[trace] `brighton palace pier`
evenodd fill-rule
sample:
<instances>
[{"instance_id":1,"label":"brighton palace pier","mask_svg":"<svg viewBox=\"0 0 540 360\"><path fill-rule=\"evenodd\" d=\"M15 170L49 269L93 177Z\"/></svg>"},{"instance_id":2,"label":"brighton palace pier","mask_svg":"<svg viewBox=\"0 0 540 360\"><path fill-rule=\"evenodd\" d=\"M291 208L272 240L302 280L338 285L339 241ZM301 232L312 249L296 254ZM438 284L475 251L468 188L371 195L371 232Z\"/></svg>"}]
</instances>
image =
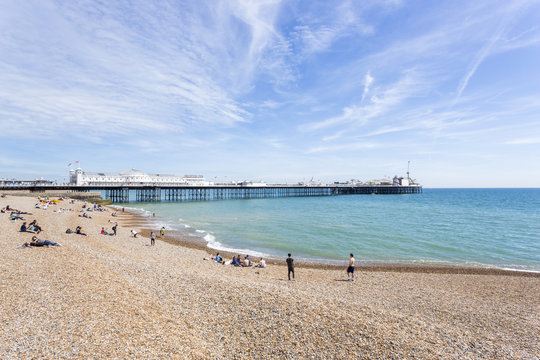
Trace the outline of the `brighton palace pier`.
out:
<instances>
[{"instance_id":1,"label":"brighton palace pier","mask_svg":"<svg viewBox=\"0 0 540 360\"><path fill-rule=\"evenodd\" d=\"M304 183L292 184L272 184L247 182L233 183L215 183L205 180L202 175L190 175L180 176L164 174L148 174L135 169L118 173L86 172L79 168L70 171L69 184L60 185L40 182L27 182L21 185L12 185L0 184L0 190L29 190L35 192L42 192L48 190L72 191L77 192L99 191L105 199L109 199L116 203L126 203L134 200L140 202L173 201L192 201L286 197L353 195L357 194L370 195L417 194L422 192L422 186L413 183L407 178L396 177L392 180L386 180L372 181L365 184L358 182L327 184Z\"/></svg>"}]
</instances>

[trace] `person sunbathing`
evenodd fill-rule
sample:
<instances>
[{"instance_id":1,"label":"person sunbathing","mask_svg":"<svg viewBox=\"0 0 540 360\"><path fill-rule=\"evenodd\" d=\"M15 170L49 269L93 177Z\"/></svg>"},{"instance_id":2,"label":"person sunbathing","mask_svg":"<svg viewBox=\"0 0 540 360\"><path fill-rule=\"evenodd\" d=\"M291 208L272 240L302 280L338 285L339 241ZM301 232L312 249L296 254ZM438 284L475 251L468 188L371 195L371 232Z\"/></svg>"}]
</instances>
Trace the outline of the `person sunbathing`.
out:
<instances>
[{"instance_id":1,"label":"person sunbathing","mask_svg":"<svg viewBox=\"0 0 540 360\"><path fill-rule=\"evenodd\" d=\"M22 246L27 247L39 247L58 246L62 246L58 243L47 240L42 240L38 238L35 236L33 236L31 241L30 243L26 243Z\"/></svg>"},{"instance_id":2,"label":"person sunbathing","mask_svg":"<svg viewBox=\"0 0 540 360\"><path fill-rule=\"evenodd\" d=\"M109 232L105 231L104 227L102 227L101 232L102 235L108 235L108 233Z\"/></svg>"},{"instance_id":3,"label":"person sunbathing","mask_svg":"<svg viewBox=\"0 0 540 360\"><path fill-rule=\"evenodd\" d=\"M13 211L11 214L11 220L18 220L16 219L25 220L20 216L16 215Z\"/></svg>"}]
</instances>

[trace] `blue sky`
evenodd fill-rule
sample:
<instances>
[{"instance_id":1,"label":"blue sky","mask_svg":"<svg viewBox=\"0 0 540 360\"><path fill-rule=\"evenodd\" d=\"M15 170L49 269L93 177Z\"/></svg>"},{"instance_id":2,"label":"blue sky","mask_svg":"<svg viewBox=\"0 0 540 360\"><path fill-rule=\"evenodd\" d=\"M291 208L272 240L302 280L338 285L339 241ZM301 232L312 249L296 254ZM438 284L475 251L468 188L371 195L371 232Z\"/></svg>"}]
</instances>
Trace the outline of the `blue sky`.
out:
<instances>
[{"instance_id":1,"label":"blue sky","mask_svg":"<svg viewBox=\"0 0 540 360\"><path fill-rule=\"evenodd\" d=\"M540 181L540 1L409 1L405 0L363 1L218 1L35 1L3 0L0 15L0 177L31 179L41 177L64 181L71 163L78 160L86 171L122 171L133 167L150 173L201 174L212 180L261 180L280 183L313 179L325 182L355 178L366 180L405 174L409 160L413 177L427 187L539 187Z\"/></svg>"}]
</instances>

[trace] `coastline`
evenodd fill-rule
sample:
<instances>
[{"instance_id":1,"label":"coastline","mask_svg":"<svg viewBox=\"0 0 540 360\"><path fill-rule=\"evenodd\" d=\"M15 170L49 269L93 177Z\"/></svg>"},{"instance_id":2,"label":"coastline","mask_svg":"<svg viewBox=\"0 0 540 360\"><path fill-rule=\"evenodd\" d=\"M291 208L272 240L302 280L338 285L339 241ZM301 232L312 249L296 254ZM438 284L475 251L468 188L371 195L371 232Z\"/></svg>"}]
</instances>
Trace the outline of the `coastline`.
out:
<instances>
[{"instance_id":1,"label":"coastline","mask_svg":"<svg viewBox=\"0 0 540 360\"><path fill-rule=\"evenodd\" d=\"M357 271L376 272L432 273L443 274L497 275L512 276L540 277L540 271L532 271L516 269L507 269L495 267L480 266L476 267L456 265L450 265L424 264L420 265L405 263L376 263L362 262L357 260ZM249 251L240 253L226 250L220 250L214 249L208 246L208 242L201 237L189 236L187 232L180 230L168 230L165 237L157 239L175 245L195 249L207 252L209 256L214 256L218 251L224 258L229 259L237 255L249 255L254 260L258 259ZM159 230L149 226L151 218L134 209L130 208L125 210L125 214L130 216L129 221L127 218L123 225L139 228L142 236L149 238L151 231L154 231L158 236ZM347 267L347 261L343 260L343 265L333 264L322 259L318 261L295 260L296 265L301 268L321 269L330 270L342 270ZM284 258L282 259L272 256L265 257L267 263L280 266L285 266ZM118 207L112 206L111 209L118 211Z\"/></svg>"},{"instance_id":2,"label":"coastline","mask_svg":"<svg viewBox=\"0 0 540 360\"><path fill-rule=\"evenodd\" d=\"M26 222L35 219L44 228L38 237L60 243L61 247L21 248L33 235L19 232L21 220L10 220L7 213L0 215L0 290L3 296L3 305L0 309L0 355L7 359L30 358L142 358L231 359L242 358L277 359L303 358L322 359L425 358L534 358L540 351L540 278L502 274L457 274L426 272L358 271L354 282L348 282L344 269L297 267L295 281L288 281L286 267L269 262L265 269L224 266L204 259L209 251L174 245L158 239L153 247L148 238L130 236L130 229L141 230L132 214L120 213L114 218L110 209L86 213L93 218L80 218L83 201L68 201L43 209L34 209L35 200L29 197L9 197L0 199L0 207L10 206L33 214L23 216ZM101 227L108 231L118 221L118 236L100 235ZM66 233L67 228L73 229L80 224L88 236Z\"/></svg>"}]
</instances>

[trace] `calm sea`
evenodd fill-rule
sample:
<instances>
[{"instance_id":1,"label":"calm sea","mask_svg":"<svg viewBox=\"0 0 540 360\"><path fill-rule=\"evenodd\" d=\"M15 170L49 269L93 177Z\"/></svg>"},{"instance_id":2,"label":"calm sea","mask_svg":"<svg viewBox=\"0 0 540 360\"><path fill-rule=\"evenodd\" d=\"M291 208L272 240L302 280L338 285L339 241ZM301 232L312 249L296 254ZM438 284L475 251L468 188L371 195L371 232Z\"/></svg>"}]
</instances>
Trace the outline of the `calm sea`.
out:
<instances>
[{"instance_id":1,"label":"calm sea","mask_svg":"<svg viewBox=\"0 0 540 360\"><path fill-rule=\"evenodd\" d=\"M355 195L328 197L313 197L170 203L134 203L128 204L149 214L156 213L156 227L164 225L168 228L185 230L190 236L199 236L207 240L212 248L268 257L283 258L290 251L295 258L342 264L351 252L363 263L443 264L503 268L540 271L540 189L424 189L423 194L405 195Z\"/></svg>"}]
</instances>

